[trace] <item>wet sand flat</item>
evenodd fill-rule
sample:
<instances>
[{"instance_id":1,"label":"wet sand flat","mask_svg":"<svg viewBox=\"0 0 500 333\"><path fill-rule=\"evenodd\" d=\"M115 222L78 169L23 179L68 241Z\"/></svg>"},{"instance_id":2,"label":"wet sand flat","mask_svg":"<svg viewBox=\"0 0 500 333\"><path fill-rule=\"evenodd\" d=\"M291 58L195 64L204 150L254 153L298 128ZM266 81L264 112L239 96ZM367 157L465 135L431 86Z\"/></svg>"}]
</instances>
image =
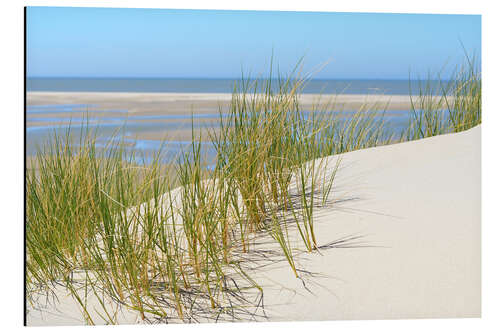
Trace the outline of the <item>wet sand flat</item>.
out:
<instances>
[{"instance_id":1,"label":"wet sand flat","mask_svg":"<svg viewBox=\"0 0 500 333\"><path fill-rule=\"evenodd\" d=\"M121 124L134 125L136 129L130 136L138 139L155 140L191 140L192 136L191 125L191 115L194 115L194 128L217 128L217 124L219 112L226 113L231 100L231 94L217 93L117 93L101 92L97 93L83 92L28 92L27 97L27 125L28 129L57 126L80 123L87 116L92 118L92 122L102 124L113 124L117 126ZM329 110L335 110L356 111L363 107L371 109L404 110L410 109L410 96L396 95L331 95L305 94L300 96L300 102L303 109L308 110L318 109L317 104L331 102ZM202 133L202 139L207 140L208 136L206 131L196 131Z\"/></svg>"},{"instance_id":2,"label":"wet sand flat","mask_svg":"<svg viewBox=\"0 0 500 333\"><path fill-rule=\"evenodd\" d=\"M231 99L231 94L217 93L115 93L101 92L97 93L91 92L27 92L27 106L65 104L77 104L88 105L88 107L82 107L82 110L127 110L132 113L151 114L168 114L203 113L217 113L220 108L227 108ZM411 104L409 96L401 95L357 95L351 94L335 95L304 94L299 97L303 109L312 110L319 101L325 102L331 101L337 110L357 110L366 105L379 109L396 110L408 110Z\"/></svg>"}]
</instances>

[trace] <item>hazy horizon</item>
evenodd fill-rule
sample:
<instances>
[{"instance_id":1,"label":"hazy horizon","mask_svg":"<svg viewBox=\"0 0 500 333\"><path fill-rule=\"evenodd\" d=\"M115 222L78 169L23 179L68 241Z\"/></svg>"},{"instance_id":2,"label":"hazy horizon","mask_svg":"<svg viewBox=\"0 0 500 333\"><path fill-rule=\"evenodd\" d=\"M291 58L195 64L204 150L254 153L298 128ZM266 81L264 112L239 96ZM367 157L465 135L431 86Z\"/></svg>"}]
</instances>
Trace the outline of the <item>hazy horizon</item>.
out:
<instances>
[{"instance_id":1,"label":"hazy horizon","mask_svg":"<svg viewBox=\"0 0 500 333\"><path fill-rule=\"evenodd\" d=\"M72 78L68 77L58 78L39 78L27 78L26 87L28 92L128 92L205 93L233 93L235 83L241 82L241 78L113 78L96 78ZM312 79L304 82L301 92L306 93L362 94L383 93L402 95L408 95L412 89L418 89L421 80L397 79ZM439 89L441 81L431 80L431 86L435 89ZM263 84L267 82L267 78L257 78L250 81L257 81ZM272 86L277 88L279 84L279 79L271 79Z\"/></svg>"},{"instance_id":2,"label":"hazy horizon","mask_svg":"<svg viewBox=\"0 0 500 333\"><path fill-rule=\"evenodd\" d=\"M152 76L149 77L145 76L26 76L27 79L118 79L142 79L147 80L149 79L153 80L157 79L162 80L162 79L175 80L241 80L242 76L236 77L176 77L160 76L156 77ZM306 81L347 81L351 80L356 81L408 81L409 78L362 78L334 77L330 78L326 77L320 78L311 78ZM244 76L244 79L248 79L252 80L261 79L266 80L268 76ZM410 81L418 81L420 78L410 78ZM274 76L270 79L277 80L278 78ZM292 79L300 77L289 76ZM447 79L442 80L447 82Z\"/></svg>"}]
</instances>

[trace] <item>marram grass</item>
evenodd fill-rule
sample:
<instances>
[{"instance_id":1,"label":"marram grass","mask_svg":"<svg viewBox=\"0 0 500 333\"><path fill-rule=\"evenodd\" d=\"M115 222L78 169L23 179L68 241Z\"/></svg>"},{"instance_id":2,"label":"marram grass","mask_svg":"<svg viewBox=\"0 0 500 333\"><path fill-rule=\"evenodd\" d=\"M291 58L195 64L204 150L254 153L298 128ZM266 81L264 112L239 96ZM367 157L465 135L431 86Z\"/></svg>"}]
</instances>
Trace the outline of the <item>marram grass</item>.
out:
<instances>
[{"instance_id":1,"label":"marram grass","mask_svg":"<svg viewBox=\"0 0 500 333\"><path fill-rule=\"evenodd\" d=\"M98 149L96 133L86 127L76 139L69 129L63 136L56 135L40 149L27 171L26 188L26 217L27 265L26 286L28 301L35 305L42 294L54 294L58 287L65 289L81 307L83 319L92 325L98 317L105 322L116 325L119 306L137 312L143 320L150 322L216 320L258 320L255 308L263 305L262 288L253 280L251 265L259 252L252 252L257 240L267 235L281 250L278 258L288 263L292 274L301 279L296 263L296 251L315 252L319 247L314 221L315 211L328 202L339 160L332 166L329 156L359 149L468 129L481 123L481 77L472 60L449 83L440 85L439 92L430 91L429 85L421 84L419 95L413 97L412 115L406 129L400 133L393 133L379 113L363 108L349 117L327 111L334 107L331 102L319 103L315 110L303 113L298 100L306 80L295 79L297 70L285 78L280 77L274 90L270 78L267 82L244 80L235 86L229 110L222 110L217 130L209 130L210 141L217 152L213 168L209 170L201 148L201 138L193 135L191 147L173 164L163 165L161 148L149 159L141 159L126 151L123 142L111 139L105 149ZM299 250L288 236L291 229L299 235L302 246ZM97 299L98 309L88 307L91 296ZM257 292L261 298L248 299Z\"/></svg>"}]
</instances>

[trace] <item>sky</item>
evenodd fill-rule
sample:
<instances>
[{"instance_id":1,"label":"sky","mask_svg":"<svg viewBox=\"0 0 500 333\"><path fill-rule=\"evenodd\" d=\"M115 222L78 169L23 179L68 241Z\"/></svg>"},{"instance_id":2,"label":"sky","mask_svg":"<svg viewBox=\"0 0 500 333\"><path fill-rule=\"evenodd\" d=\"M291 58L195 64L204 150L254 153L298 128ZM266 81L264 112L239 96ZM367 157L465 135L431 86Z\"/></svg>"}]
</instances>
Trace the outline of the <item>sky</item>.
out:
<instances>
[{"instance_id":1,"label":"sky","mask_svg":"<svg viewBox=\"0 0 500 333\"><path fill-rule=\"evenodd\" d=\"M28 7L26 21L27 77L160 77L183 78L238 78L242 74L256 76L267 75L272 55L275 68L279 66L280 72L288 73L303 56L303 73L313 73L313 79L408 79L409 75L421 77L439 71L445 79L458 64L462 63L466 52L481 59L481 17L477 15L450 15L304 12L187 10L42 7Z\"/></svg>"}]
</instances>

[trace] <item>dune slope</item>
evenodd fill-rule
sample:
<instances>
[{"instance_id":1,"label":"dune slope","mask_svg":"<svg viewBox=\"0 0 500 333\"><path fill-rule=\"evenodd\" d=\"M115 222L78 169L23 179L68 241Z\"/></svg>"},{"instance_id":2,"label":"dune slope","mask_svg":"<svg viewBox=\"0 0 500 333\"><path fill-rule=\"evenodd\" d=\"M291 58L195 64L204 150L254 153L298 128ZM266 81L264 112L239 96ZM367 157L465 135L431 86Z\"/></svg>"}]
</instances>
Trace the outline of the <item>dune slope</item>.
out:
<instances>
[{"instance_id":1,"label":"dune slope","mask_svg":"<svg viewBox=\"0 0 500 333\"><path fill-rule=\"evenodd\" d=\"M311 279L307 286L309 291L283 267L261 273L258 280L263 284L268 316L273 320L385 319L410 318L477 317L481 314L480 240L481 186L480 150L481 130L480 126L461 133L445 135L399 144L357 151L344 154L336 179L334 194L336 202L328 211L320 211L316 220L316 229L320 246L351 236L361 237L339 245L335 248L322 250L322 255L308 254L301 262L303 269L321 275Z\"/></svg>"},{"instance_id":2,"label":"dune slope","mask_svg":"<svg viewBox=\"0 0 500 333\"><path fill-rule=\"evenodd\" d=\"M405 143L367 149L343 154L333 189L333 203L327 208L319 209L315 217L315 226L320 252L300 254L297 261L303 280L295 278L286 262L282 261L251 272L252 277L263 287L266 320L396 319L403 318L479 317L481 313L480 240L481 188L481 126L461 133L445 135ZM36 309L31 308L28 314L28 325L55 325L82 324L77 304L61 289L59 306L41 306ZM137 315L128 311L120 312L119 323L137 323Z\"/></svg>"}]
</instances>

